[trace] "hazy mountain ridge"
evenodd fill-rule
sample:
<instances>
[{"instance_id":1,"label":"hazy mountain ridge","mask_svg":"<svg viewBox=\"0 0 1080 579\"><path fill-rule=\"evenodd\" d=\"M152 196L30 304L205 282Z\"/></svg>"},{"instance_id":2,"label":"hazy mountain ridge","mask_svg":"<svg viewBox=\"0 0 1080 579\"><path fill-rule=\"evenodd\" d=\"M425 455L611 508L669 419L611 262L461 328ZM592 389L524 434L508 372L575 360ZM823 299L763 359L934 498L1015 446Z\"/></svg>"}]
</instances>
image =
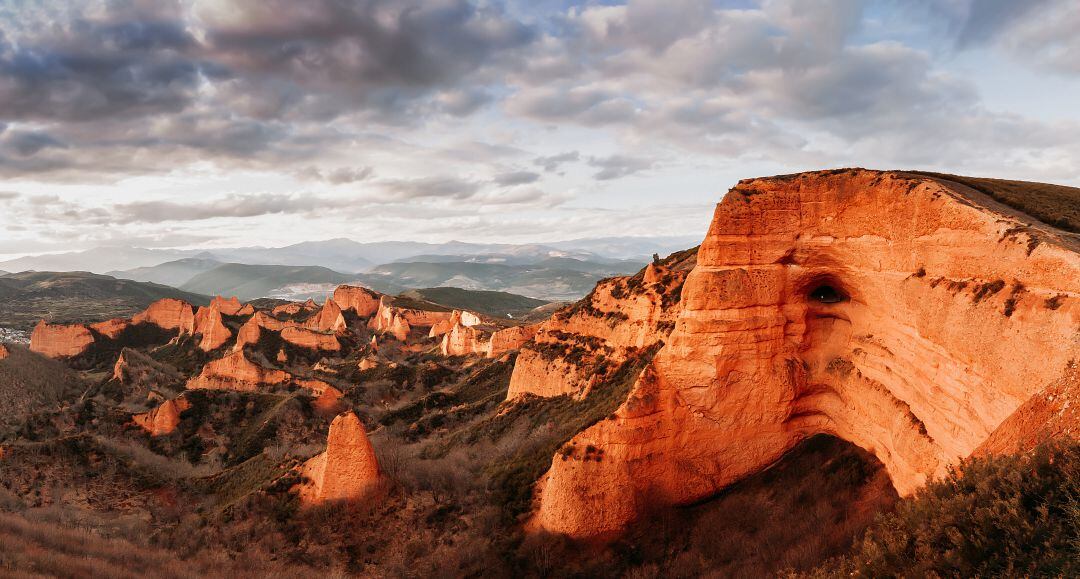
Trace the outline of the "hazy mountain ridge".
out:
<instances>
[{"instance_id":1,"label":"hazy mountain ridge","mask_svg":"<svg viewBox=\"0 0 1080 579\"><path fill-rule=\"evenodd\" d=\"M379 242L359 242L345 238L304 242L282 247L252 247L197 249L189 250L107 246L74 252L22 257L0 262L0 271L87 271L104 274L129 273L134 269L151 267L183 259L210 259L225 263L243 263L261 265L289 265L320 266L346 273L364 272L376 265L408 260L443 260L432 256L458 256L458 261L505 259L507 263L522 265L534 263L550 258L567 258L604 263L625 260L645 261L654 253L666 254L697 243L695 238L651 237L622 237L618 238L587 239L541 244L492 244L463 242L431 243L397 241ZM494 258L476 256L499 256Z\"/></svg>"}]
</instances>

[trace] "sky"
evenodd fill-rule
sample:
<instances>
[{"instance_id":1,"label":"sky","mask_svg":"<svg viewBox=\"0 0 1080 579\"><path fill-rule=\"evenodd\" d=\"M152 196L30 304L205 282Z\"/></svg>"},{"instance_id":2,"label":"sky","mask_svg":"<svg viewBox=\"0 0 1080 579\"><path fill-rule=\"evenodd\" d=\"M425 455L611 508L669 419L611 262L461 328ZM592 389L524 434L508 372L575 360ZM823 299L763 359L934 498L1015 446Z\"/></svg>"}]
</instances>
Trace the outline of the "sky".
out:
<instances>
[{"instance_id":1,"label":"sky","mask_svg":"<svg viewBox=\"0 0 1080 579\"><path fill-rule=\"evenodd\" d=\"M0 0L0 255L78 250L103 245L174 247L276 246L323 239L507 242L518 243L623 235L704 235L714 204L741 178L847 166L929 170L1080 185L1080 2L1069 0L644 0L625 3L552 0L114 0Z\"/></svg>"}]
</instances>

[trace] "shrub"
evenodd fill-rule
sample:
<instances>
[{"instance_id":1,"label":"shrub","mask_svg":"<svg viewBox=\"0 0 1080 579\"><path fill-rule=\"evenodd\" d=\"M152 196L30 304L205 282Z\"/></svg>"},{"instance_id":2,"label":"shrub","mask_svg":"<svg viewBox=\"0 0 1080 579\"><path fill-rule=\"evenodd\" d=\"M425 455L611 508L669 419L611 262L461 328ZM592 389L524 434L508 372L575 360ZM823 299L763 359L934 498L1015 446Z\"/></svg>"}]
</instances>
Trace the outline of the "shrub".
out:
<instances>
[{"instance_id":1,"label":"shrub","mask_svg":"<svg viewBox=\"0 0 1080 579\"><path fill-rule=\"evenodd\" d=\"M901 502L895 511L879 518L852 552L813 573L817 576L905 577L1014 577L1029 576L1052 577L1079 576L1080 566L1080 443L1046 443L1025 454L971 459L951 471L944 479L930 483L913 498Z\"/></svg>"}]
</instances>

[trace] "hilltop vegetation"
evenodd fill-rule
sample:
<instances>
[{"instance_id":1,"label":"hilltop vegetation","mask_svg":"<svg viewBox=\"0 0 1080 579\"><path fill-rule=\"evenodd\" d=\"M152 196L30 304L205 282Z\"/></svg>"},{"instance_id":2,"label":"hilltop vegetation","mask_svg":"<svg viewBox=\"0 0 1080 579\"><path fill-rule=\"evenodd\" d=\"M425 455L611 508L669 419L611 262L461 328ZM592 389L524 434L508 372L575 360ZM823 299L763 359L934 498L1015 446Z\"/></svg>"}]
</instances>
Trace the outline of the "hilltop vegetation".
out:
<instances>
[{"instance_id":1,"label":"hilltop vegetation","mask_svg":"<svg viewBox=\"0 0 1080 579\"><path fill-rule=\"evenodd\" d=\"M23 272L0 277L0 326L29 330L41 319L59 323L97 321L117 317L128 317L162 298L174 298L184 300L195 305L209 304L209 296L152 283L140 282L84 272Z\"/></svg>"},{"instance_id":2,"label":"hilltop vegetation","mask_svg":"<svg viewBox=\"0 0 1080 579\"><path fill-rule=\"evenodd\" d=\"M962 176L928 172L914 172L921 174L961 184L987 195L993 199L1029 215L1047 224L1072 233L1080 233L1080 188L1043 183Z\"/></svg>"}]
</instances>

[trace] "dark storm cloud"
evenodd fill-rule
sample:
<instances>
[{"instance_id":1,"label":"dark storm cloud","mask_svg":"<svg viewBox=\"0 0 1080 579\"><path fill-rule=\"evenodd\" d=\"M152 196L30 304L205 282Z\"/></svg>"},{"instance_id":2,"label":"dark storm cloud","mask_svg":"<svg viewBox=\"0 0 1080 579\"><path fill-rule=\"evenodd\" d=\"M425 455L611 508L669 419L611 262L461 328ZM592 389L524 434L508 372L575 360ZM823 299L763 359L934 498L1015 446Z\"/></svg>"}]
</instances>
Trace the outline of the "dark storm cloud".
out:
<instances>
[{"instance_id":1,"label":"dark storm cloud","mask_svg":"<svg viewBox=\"0 0 1080 579\"><path fill-rule=\"evenodd\" d=\"M411 101L437 89L454 89L470 74L503 53L530 43L536 34L528 27L509 18L496 6L479 7L463 0L437 2L374 0L295 2L291 0L234 0L224 7L212 6L196 12L205 27L208 49L215 58L254 82L281 80L319 92L287 105L322 114L327 100L337 107L347 105L399 111ZM481 93L448 95L443 107L454 115L474 110L487 98Z\"/></svg>"}]
</instances>

